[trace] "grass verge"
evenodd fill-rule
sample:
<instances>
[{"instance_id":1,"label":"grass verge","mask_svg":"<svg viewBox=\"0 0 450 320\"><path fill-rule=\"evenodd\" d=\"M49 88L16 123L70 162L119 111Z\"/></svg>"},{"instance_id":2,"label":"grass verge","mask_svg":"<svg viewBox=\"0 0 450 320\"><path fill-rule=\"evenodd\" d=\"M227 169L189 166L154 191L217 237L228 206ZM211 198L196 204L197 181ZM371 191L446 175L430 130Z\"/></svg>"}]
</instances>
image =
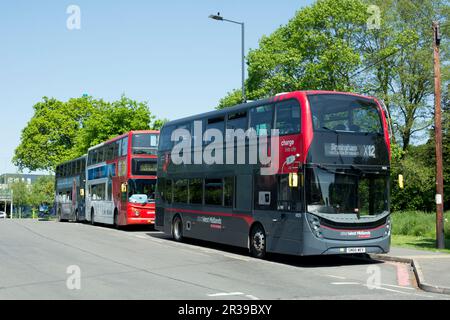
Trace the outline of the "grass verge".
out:
<instances>
[{"instance_id":1,"label":"grass verge","mask_svg":"<svg viewBox=\"0 0 450 320\"><path fill-rule=\"evenodd\" d=\"M396 235L392 235L392 246L410 248L430 251L439 252L450 253L450 239L446 239L446 249L440 250L436 249L436 243L434 238L422 237L414 236Z\"/></svg>"},{"instance_id":2,"label":"grass verge","mask_svg":"<svg viewBox=\"0 0 450 320\"><path fill-rule=\"evenodd\" d=\"M393 229L392 244L393 246L414 248L426 250L437 251L435 242L436 236L435 230L436 222L436 218L435 213L429 213L418 211L406 211L402 212L396 212L392 214L392 223ZM446 250L441 251L450 253L450 212L446 212L444 215L444 222L446 241Z\"/></svg>"}]
</instances>

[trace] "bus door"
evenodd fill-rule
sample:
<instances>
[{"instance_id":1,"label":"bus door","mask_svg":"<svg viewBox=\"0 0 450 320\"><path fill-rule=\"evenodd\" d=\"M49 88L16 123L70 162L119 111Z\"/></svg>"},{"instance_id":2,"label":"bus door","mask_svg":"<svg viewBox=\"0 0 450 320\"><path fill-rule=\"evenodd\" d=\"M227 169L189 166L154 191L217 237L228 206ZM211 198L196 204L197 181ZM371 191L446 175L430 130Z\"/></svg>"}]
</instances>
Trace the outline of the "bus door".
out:
<instances>
[{"instance_id":1,"label":"bus door","mask_svg":"<svg viewBox=\"0 0 450 320\"><path fill-rule=\"evenodd\" d=\"M300 249L299 242L301 241L302 227L302 213L303 209L302 202L302 176L297 174L292 174L288 175L280 175L278 178L278 189L277 210L273 215L273 244L276 250L278 251L289 253L295 253Z\"/></svg>"},{"instance_id":2,"label":"bus door","mask_svg":"<svg viewBox=\"0 0 450 320\"><path fill-rule=\"evenodd\" d=\"M127 220L127 216L128 192L128 183L123 181L120 185L120 200L119 219L119 223L121 222L126 224Z\"/></svg>"}]
</instances>

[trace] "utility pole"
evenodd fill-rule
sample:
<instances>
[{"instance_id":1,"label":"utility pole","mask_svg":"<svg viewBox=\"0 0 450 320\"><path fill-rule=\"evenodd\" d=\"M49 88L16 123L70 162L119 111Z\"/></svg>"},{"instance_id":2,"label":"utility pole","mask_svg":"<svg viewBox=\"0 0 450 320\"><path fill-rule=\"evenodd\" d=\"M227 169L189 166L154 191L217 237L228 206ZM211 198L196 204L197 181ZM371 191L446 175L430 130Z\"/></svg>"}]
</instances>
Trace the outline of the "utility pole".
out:
<instances>
[{"instance_id":1,"label":"utility pole","mask_svg":"<svg viewBox=\"0 0 450 320\"><path fill-rule=\"evenodd\" d=\"M438 21L433 21L433 34L434 66L435 98L435 133L436 155L436 244L438 249L444 249L445 247L443 210L444 202L443 170L442 136L441 104L441 83L440 60L440 52L439 48L441 39L440 36L440 27Z\"/></svg>"}]
</instances>

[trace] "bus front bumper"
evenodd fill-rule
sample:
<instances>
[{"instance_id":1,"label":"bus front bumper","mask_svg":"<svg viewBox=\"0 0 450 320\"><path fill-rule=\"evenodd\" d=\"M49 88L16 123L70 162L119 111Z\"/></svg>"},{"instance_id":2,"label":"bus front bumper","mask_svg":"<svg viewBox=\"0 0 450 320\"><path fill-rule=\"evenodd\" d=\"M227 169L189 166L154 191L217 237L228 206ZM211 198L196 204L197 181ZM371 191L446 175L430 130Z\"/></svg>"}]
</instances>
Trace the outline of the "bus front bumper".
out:
<instances>
[{"instance_id":1,"label":"bus front bumper","mask_svg":"<svg viewBox=\"0 0 450 320\"><path fill-rule=\"evenodd\" d=\"M153 217L149 218L133 217L128 217L127 222L128 225L153 225L155 221L155 218Z\"/></svg>"}]
</instances>

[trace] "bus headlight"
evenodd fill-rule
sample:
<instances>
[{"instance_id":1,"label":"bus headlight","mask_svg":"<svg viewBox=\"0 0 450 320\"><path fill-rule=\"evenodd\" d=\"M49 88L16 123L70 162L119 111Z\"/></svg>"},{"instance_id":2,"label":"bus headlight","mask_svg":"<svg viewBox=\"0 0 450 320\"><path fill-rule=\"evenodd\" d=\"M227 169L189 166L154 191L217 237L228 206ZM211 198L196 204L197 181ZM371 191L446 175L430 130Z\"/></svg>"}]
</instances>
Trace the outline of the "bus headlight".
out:
<instances>
[{"instance_id":1,"label":"bus headlight","mask_svg":"<svg viewBox=\"0 0 450 320\"><path fill-rule=\"evenodd\" d=\"M386 222L385 231L385 236L390 236L391 232L391 220L389 217Z\"/></svg>"},{"instance_id":2,"label":"bus headlight","mask_svg":"<svg viewBox=\"0 0 450 320\"><path fill-rule=\"evenodd\" d=\"M315 236L319 238L323 238L323 235L321 231L320 221L317 217L312 215L308 215L308 221L310 225L312 231Z\"/></svg>"},{"instance_id":3,"label":"bus headlight","mask_svg":"<svg viewBox=\"0 0 450 320\"><path fill-rule=\"evenodd\" d=\"M139 210L135 209L134 208L133 212L136 217L138 217L140 214Z\"/></svg>"}]
</instances>

